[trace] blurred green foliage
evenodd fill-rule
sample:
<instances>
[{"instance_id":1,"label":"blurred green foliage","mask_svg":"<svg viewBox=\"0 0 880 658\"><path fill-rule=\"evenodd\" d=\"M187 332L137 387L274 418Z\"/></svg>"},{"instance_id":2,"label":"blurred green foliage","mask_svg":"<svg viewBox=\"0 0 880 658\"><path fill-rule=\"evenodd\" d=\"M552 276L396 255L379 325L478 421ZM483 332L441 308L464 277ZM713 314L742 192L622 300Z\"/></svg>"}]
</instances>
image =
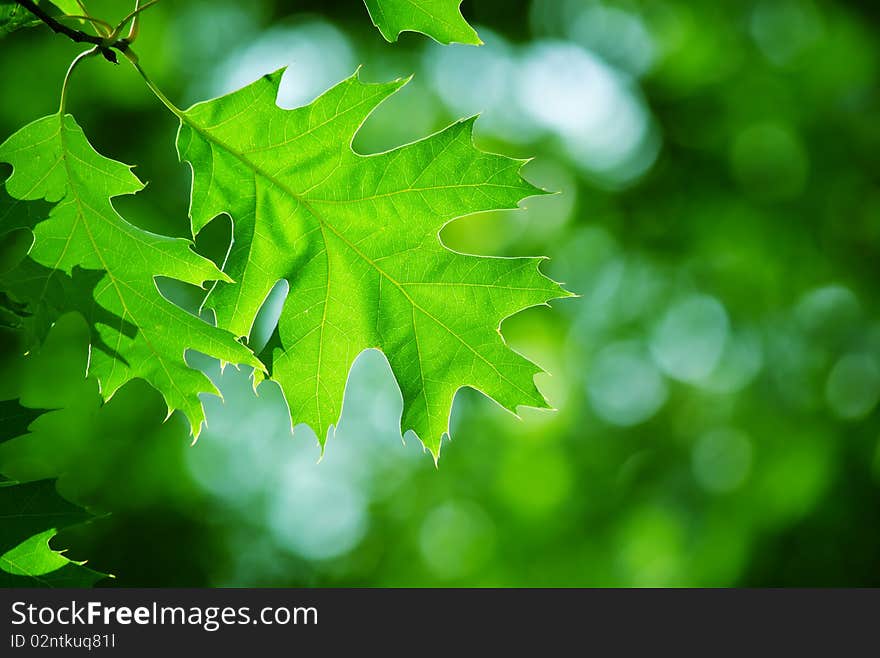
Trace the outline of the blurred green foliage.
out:
<instances>
[{"instance_id":1,"label":"blurred green foliage","mask_svg":"<svg viewBox=\"0 0 880 658\"><path fill-rule=\"evenodd\" d=\"M507 341L552 373L537 380L558 412L523 411L520 421L471 390L459 393L439 470L411 436L402 445L397 429L401 404L385 360L377 352L361 355L350 378L342 421L322 459L313 433L301 425L291 438L286 410L277 389L265 385L255 398L245 373L203 364L225 395L207 400L208 427L193 448L178 415L165 422L160 396L136 381L101 407L94 382L84 380L86 328L76 316L60 320L41 350L22 359L14 333L3 334L2 394L48 412L35 421L30 435L0 444L2 473L23 480L60 476L59 489L69 500L112 514L60 534L52 544L118 578L103 584L121 586L470 585L481 586L880 585L880 327L876 286L880 231L880 27L876 3L821 0L533 0L464 2L463 11L487 45L443 47L413 33L387 45L356 3L194 1L161 3L144 14L137 50L144 66L179 106L223 93L289 63L279 102L287 107L306 102L363 63L363 77L378 81L415 73L415 80L367 122L354 144L362 152L378 151L422 136L463 115L483 112L475 127L480 147L533 161L525 170L531 181L562 194L527 201L526 210L472 216L447 226L441 236L454 249L496 255L550 255L546 271L583 298L529 311L504 322ZM175 123L128 68L93 59L76 73L68 105L101 153L137 165L139 177L152 183L135 198L117 200L121 212L144 229L186 237L189 173L173 152ZM55 110L60 82L77 47L40 27L0 41L0 136ZM229 239L229 222L220 218L198 239L200 251L220 261ZM101 18L120 18L124 3L94 0L87 4ZM185 301L191 291L166 289L167 296Z\"/></svg>"}]
</instances>

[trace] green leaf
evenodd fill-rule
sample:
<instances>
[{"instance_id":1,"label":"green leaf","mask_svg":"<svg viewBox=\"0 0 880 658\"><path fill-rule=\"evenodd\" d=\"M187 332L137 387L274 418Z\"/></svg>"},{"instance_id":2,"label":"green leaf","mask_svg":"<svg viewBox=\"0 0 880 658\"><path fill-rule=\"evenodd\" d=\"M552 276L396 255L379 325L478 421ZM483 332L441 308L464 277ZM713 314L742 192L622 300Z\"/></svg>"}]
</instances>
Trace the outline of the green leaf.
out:
<instances>
[{"instance_id":1,"label":"green leaf","mask_svg":"<svg viewBox=\"0 0 880 658\"><path fill-rule=\"evenodd\" d=\"M72 561L50 547L49 542L61 529L87 520L91 517L86 511L60 497L56 491L54 479L21 484L10 482L0 483L0 587L88 587L107 576L84 567L82 563Z\"/></svg>"},{"instance_id":2,"label":"green leaf","mask_svg":"<svg viewBox=\"0 0 880 658\"><path fill-rule=\"evenodd\" d=\"M72 16L80 15L83 13L77 1L78 0L50 0L52 4L65 14Z\"/></svg>"},{"instance_id":3,"label":"green leaf","mask_svg":"<svg viewBox=\"0 0 880 658\"><path fill-rule=\"evenodd\" d=\"M5 184L10 197L21 200L43 200L55 204L50 214L40 222L13 207L0 216L0 232L24 227L33 229L34 241L26 267L43 267L43 279L37 276L26 286L17 290L33 314L44 313L49 322L66 310L82 311L93 323L93 344L100 348L91 352L89 370L98 380L105 400L132 378L142 377L162 393L170 411L182 409L197 436L205 414L198 396L200 392L218 393L206 375L188 366L183 355L190 348L225 361L262 367L255 357L230 334L212 326L166 300L156 287L155 276L165 276L196 285L226 277L210 261L192 252L190 241L152 234L128 223L112 208L111 197L138 192L143 186L127 165L103 157L94 150L72 116L58 114L39 119L18 131L0 146L0 161L12 164L13 172ZM53 277L56 270L68 278L63 283ZM3 278L28 275L11 272Z\"/></svg>"},{"instance_id":4,"label":"green leaf","mask_svg":"<svg viewBox=\"0 0 880 658\"><path fill-rule=\"evenodd\" d=\"M104 334L99 330L100 325L114 328L129 339L136 338L138 328L132 321L116 315L97 303L94 296L95 290L104 278L105 273L99 270L87 270L75 265L70 275L60 270L45 267L28 257L12 270L0 275L0 288L12 303L6 305L9 313L15 313L17 322L11 326L20 331L30 349L38 347L43 341L51 328L60 316L72 311L79 313L89 324L92 329L90 340L92 350L98 350L111 358L126 362L125 357L106 342Z\"/></svg>"},{"instance_id":5,"label":"green leaf","mask_svg":"<svg viewBox=\"0 0 880 658\"><path fill-rule=\"evenodd\" d=\"M33 409L22 406L17 399L0 401L0 444L10 439L18 437L27 433L28 426L47 410L41 409Z\"/></svg>"},{"instance_id":6,"label":"green leaf","mask_svg":"<svg viewBox=\"0 0 880 658\"><path fill-rule=\"evenodd\" d=\"M0 1L0 37L4 36L22 28L32 27L40 24L40 20L21 6L13 2L4 2Z\"/></svg>"},{"instance_id":7,"label":"green leaf","mask_svg":"<svg viewBox=\"0 0 880 658\"><path fill-rule=\"evenodd\" d=\"M11 0L0 0L0 38L19 29L38 26L42 21L20 5ZM76 15L81 13L76 0L38 0L37 4L51 16L56 17L63 14Z\"/></svg>"},{"instance_id":8,"label":"green leaf","mask_svg":"<svg viewBox=\"0 0 880 658\"><path fill-rule=\"evenodd\" d=\"M477 45L483 44L476 32L463 18L459 8L462 0L364 0L372 20L387 41L392 42L396 41L400 33L406 31L420 32L443 44L458 43Z\"/></svg>"},{"instance_id":9,"label":"green leaf","mask_svg":"<svg viewBox=\"0 0 880 658\"><path fill-rule=\"evenodd\" d=\"M386 354L404 397L402 431L413 429L436 457L448 425L453 396L463 385L479 389L513 412L518 405L548 406L532 381L539 368L507 347L498 329L503 319L523 309L569 294L539 272L540 258L490 258L458 254L444 247L437 234L446 223L466 213L516 207L522 198L542 192L520 178L523 161L481 152L472 143L473 119L459 122L428 138L384 153L362 156L349 147L356 132L372 110L406 83L363 84L356 73L304 108L283 111L275 103L281 70L230 95L197 105L182 114L177 150L194 170L191 216L194 234L220 213L228 213L234 221L234 242L225 267L237 283L216 285L205 304L215 311L219 325L241 336L249 336L257 311L275 283L284 277L291 287L278 327L282 348L274 352L272 377L283 387L293 421L311 424L323 444L329 428L338 421L348 372L358 353L376 347Z\"/></svg>"},{"instance_id":10,"label":"green leaf","mask_svg":"<svg viewBox=\"0 0 880 658\"><path fill-rule=\"evenodd\" d=\"M65 313L75 311L84 317L92 327L100 323L120 327L126 335L133 336L137 328L129 323L120 324L119 318L99 306L94 299L94 289L105 275L99 270L85 270L75 265L70 276L61 271L40 265L27 256L34 243L33 233L27 228L6 233L0 243L0 306L3 324L19 331L29 349L35 349L41 345L48 332L58 318ZM45 202L23 202L10 197L0 185L0 217L8 223L14 214L18 225L34 226L50 214L53 205ZM112 354L97 331L92 331L92 346Z\"/></svg>"}]
</instances>

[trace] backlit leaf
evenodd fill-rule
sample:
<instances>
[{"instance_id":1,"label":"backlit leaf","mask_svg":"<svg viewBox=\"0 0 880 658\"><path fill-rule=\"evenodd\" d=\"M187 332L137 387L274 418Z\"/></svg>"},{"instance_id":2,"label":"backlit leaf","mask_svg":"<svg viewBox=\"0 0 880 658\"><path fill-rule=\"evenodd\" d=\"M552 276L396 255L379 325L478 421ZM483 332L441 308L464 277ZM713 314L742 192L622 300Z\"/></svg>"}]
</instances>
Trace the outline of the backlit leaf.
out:
<instances>
[{"instance_id":1,"label":"backlit leaf","mask_svg":"<svg viewBox=\"0 0 880 658\"><path fill-rule=\"evenodd\" d=\"M230 334L212 326L166 300L156 287L155 276L165 276L196 285L225 277L213 263L193 253L189 241L156 235L129 224L112 208L111 197L138 192L143 186L126 165L103 157L92 148L72 115L51 115L25 126L0 146L0 160L14 166L5 187L12 198L27 201L43 200L54 204L49 215L37 220L13 206L0 216L0 233L20 228L34 229L34 245L22 266L4 275L11 292L26 304L27 311L38 318L36 334L64 311L77 310L92 322L94 335L89 370L98 380L105 400L132 378L143 378L161 392L170 410L182 409L197 434L205 414L197 394L217 391L205 375L187 365L183 357L186 349L194 349L224 361L261 367L255 357Z\"/></svg>"},{"instance_id":2,"label":"backlit leaf","mask_svg":"<svg viewBox=\"0 0 880 658\"><path fill-rule=\"evenodd\" d=\"M448 221L473 212L515 207L522 198L542 192L522 179L519 171L524 162L480 151L472 143L473 120L461 121L426 139L368 157L354 152L350 145L356 132L372 110L406 83L364 84L355 74L305 107L286 111L275 104L281 70L230 95L197 105L180 115L179 155L193 165L194 177L191 217L195 234L220 213L228 213L234 221L234 243L225 267L236 283L216 285L206 304L215 311L219 325L240 336L248 336L259 308L278 279L287 279L291 288L279 322L280 348L274 352L272 376L283 388L293 421L311 424L323 443L329 428L338 421L348 372L359 352L376 347L386 354L404 397L402 431L413 429L436 456L448 427L454 393L465 385L482 391L513 412L518 405L548 406L532 381L539 368L507 347L499 331L502 320L518 311L569 294L539 272L540 258L491 258L458 254L443 246L437 234Z\"/></svg>"}]
</instances>

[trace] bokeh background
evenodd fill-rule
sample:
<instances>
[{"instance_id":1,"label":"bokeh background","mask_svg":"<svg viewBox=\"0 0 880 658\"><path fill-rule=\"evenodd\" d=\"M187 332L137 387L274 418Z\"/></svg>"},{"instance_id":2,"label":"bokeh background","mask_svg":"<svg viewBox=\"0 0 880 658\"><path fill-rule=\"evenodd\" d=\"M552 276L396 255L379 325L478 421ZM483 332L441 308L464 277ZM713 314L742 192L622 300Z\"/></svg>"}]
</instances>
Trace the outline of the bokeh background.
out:
<instances>
[{"instance_id":1,"label":"bokeh background","mask_svg":"<svg viewBox=\"0 0 880 658\"><path fill-rule=\"evenodd\" d=\"M463 116L482 113L475 130L479 147L517 157L536 157L524 170L529 180L561 194L529 200L523 210L471 216L446 227L441 237L452 248L485 255L551 255L545 271L583 297L520 313L502 326L510 344L549 370L538 382L558 412L524 411L520 421L474 391L461 391L453 409L453 441L445 443L438 469L413 436L399 436L400 397L382 354L363 353L351 373L341 424L322 457L312 430L299 425L291 436L286 407L271 383L254 395L247 374L192 356L219 384L225 399L206 398L208 427L194 447L180 416L166 421L158 393L135 381L102 407L93 382L82 379L87 331L78 317L62 318L39 354L4 361L1 380L28 406L51 410L32 425L33 434L0 445L3 473L23 479L59 476L62 494L102 515L93 522L60 534L53 544L117 577L105 586L701 586L880 585L880 321L877 286L880 251L880 4L866 0L465 0L462 8L486 45L441 47L419 34L388 45L371 25L361 1L166 1L146 11L136 49L145 68L182 107L234 89L286 64L279 105L300 106L362 64L364 78L375 82L416 73L412 82L376 112L354 142L360 152L383 150L426 135ZM93 58L76 71L68 104L100 152L135 165L149 188L115 204L131 222L165 234L187 236L188 170L175 159L175 122L130 68ZM0 41L0 136L55 110L63 73L79 47L38 27ZM220 217L198 242L203 254L223 254L230 222ZM96 16L118 20L130 3L88 0ZM192 292L160 283L169 296L191 304ZM260 346L272 332L270 308L254 341Z\"/></svg>"}]
</instances>

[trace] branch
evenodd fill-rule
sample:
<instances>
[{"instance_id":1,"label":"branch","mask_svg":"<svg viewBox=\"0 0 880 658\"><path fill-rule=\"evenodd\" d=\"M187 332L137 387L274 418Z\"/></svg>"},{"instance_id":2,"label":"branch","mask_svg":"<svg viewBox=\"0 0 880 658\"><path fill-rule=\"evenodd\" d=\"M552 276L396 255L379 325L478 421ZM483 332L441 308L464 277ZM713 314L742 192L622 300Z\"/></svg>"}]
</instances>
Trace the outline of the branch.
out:
<instances>
[{"instance_id":1,"label":"branch","mask_svg":"<svg viewBox=\"0 0 880 658\"><path fill-rule=\"evenodd\" d=\"M109 62L119 63L114 49L124 53L130 47L127 39L110 40L68 27L55 19L31 0L16 0L17 3L38 18L55 32L61 34L78 43L88 43L94 45Z\"/></svg>"}]
</instances>

